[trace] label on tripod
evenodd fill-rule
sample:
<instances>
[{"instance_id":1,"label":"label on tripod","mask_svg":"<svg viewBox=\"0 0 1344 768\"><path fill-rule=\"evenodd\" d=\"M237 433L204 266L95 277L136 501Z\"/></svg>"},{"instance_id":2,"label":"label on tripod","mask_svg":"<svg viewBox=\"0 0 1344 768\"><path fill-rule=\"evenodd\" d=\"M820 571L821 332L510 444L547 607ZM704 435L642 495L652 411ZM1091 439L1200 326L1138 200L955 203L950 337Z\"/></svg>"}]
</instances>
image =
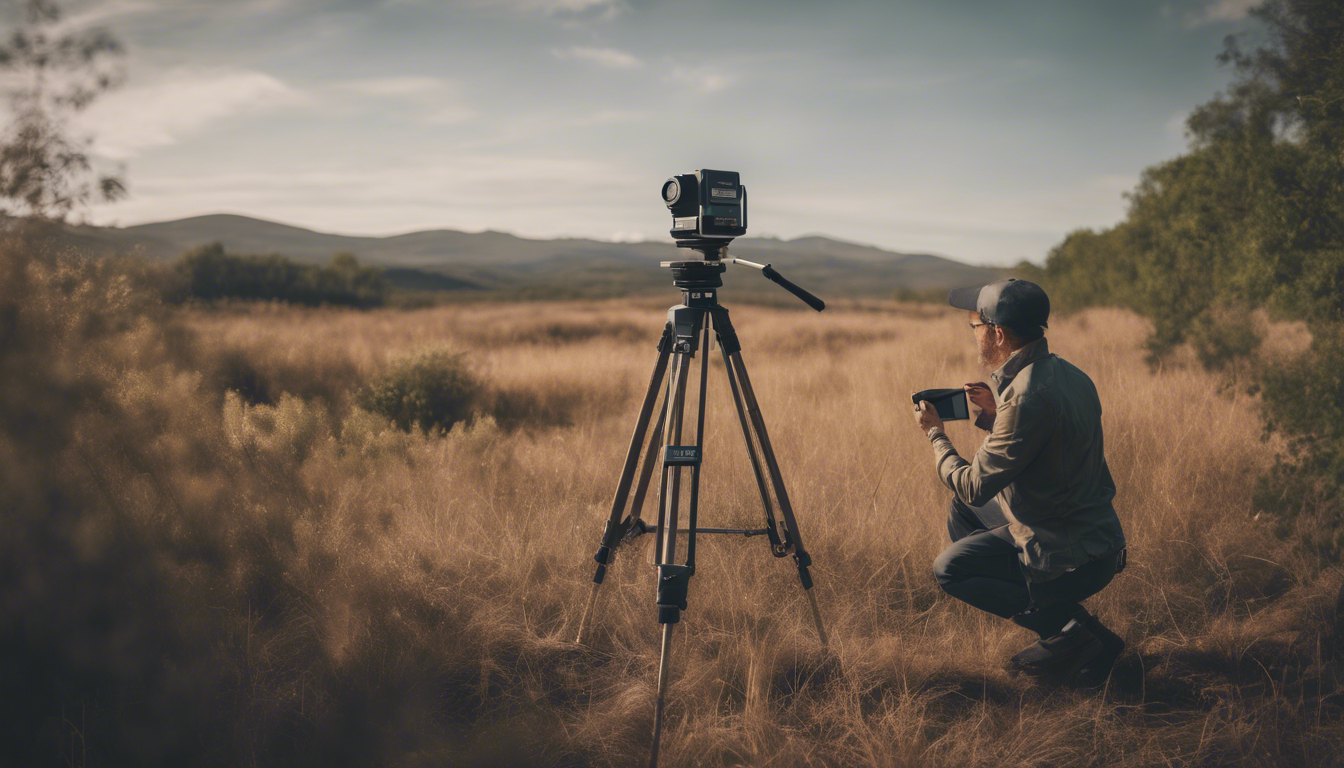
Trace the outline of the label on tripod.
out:
<instances>
[{"instance_id":1,"label":"label on tripod","mask_svg":"<svg viewBox=\"0 0 1344 768\"><path fill-rule=\"evenodd\" d=\"M698 465L701 459L700 448L696 446L666 446L664 454L664 464L670 466L691 466Z\"/></svg>"}]
</instances>

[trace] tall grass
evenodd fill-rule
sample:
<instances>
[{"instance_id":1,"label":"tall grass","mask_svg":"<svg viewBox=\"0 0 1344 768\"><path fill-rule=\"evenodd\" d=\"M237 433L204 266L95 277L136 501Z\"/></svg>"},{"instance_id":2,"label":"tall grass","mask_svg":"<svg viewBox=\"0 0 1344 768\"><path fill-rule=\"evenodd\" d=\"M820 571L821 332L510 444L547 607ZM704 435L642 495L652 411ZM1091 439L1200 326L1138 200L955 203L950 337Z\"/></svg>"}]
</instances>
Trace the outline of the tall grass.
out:
<instances>
[{"instance_id":1,"label":"tall grass","mask_svg":"<svg viewBox=\"0 0 1344 768\"><path fill-rule=\"evenodd\" d=\"M591 643L573 645L595 551L668 301L501 304L362 312L255 305L165 311L115 273L11 243L0 250L3 383L0 484L4 497L1 636L7 661L6 735L13 764L629 765L645 759L658 637L648 536L622 549L604 587ZM947 495L933 475L931 450L909 416L908 392L981 378L963 319L936 306L869 303L815 313L746 307L731 310L809 550L832 649L818 647L791 562L772 558L761 539L707 538L676 640L665 765L1062 765L1331 764L1341 738L1335 600L1341 576L1299 556L1248 511L1255 478L1272 460L1248 400L1192 367L1150 371L1143 363L1144 322L1120 311L1089 312L1053 323L1051 348L1093 375L1102 397L1110 461L1132 564L1092 605L1131 645L1104 692L1040 691L1001 672L1001 661L1029 641L1021 630L941 596L928 569L943 544ZM404 431L355 405L358 390L424 348L457 351L480 386L477 417L440 434ZM719 363L712 363L701 524L758 526L759 504ZM952 440L968 455L980 438L971 426L951 424Z\"/></svg>"}]
</instances>

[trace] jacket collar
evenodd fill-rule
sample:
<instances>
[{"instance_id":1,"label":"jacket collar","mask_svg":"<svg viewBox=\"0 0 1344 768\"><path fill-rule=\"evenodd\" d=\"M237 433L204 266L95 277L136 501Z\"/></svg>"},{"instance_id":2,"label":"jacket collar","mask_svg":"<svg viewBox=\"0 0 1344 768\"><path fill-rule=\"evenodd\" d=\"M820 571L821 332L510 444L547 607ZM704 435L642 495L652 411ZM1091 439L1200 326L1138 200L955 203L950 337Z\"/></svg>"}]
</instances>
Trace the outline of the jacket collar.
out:
<instances>
[{"instance_id":1,"label":"jacket collar","mask_svg":"<svg viewBox=\"0 0 1344 768\"><path fill-rule=\"evenodd\" d=\"M1049 356L1047 339L1043 337L1037 340L1030 342L1018 350L1001 366L990 374L997 390L1001 393L1023 369L1032 364Z\"/></svg>"}]
</instances>

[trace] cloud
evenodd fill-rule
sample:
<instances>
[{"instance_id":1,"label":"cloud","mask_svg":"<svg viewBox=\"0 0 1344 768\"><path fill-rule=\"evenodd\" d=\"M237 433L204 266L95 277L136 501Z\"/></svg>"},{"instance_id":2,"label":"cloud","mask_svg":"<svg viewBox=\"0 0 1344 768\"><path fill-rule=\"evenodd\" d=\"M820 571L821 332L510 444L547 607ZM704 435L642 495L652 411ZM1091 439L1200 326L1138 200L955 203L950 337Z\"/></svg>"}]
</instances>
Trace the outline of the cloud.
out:
<instances>
[{"instance_id":1,"label":"cloud","mask_svg":"<svg viewBox=\"0 0 1344 768\"><path fill-rule=\"evenodd\" d=\"M392 77L361 79L342 82L339 87L363 95L382 97L410 97L421 96L445 90L449 84L438 78L415 76Z\"/></svg>"},{"instance_id":2,"label":"cloud","mask_svg":"<svg viewBox=\"0 0 1344 768\"><path fill-rule=\"evenodd\" d=\"M623 14L629 7L626 0L462 0L462 5L489 10L498 10L517 15L551 17L563 21L609 21ZM427 0L399 0L400 2L425 3Z\"/></svg>"},{"instance_id":3,"label":"cloud","mask_svg":"<svg viewBox=\"0 0 1344 768\"><path fill-rule=\"evenodd\" d=\"M1163 125L1163 132L1165 135L1175 139L1184 139L1187 133L1187 122L1189 118L1189 112L1181 111L1172 115Z\"/></svg>"},{"instance_id":4,"label":"cloud","mask_svg":"<svg viewBox=\"0 0 1344 768\"><path fill-rule=\"evenodd\" d=\"M130 198L113 207L95 206L96 220L160 220L209 212L233 211L339 233L390 234L434 227L507 230L526 236L582 235L574 222L598 221L625 232L640 229L629 222L610 220L614 200L634 200L627 191L647 187L647 180L612 161L553 155L512 155L483 153L469 156L426 156L410 163L347 171L289 168L240 172L196 173L136 177ZM641 198L629 204L641 213L658 211Z\"/></svg>"},{"instance_id":5,"label":"cloud","mask_svg":"<svg viewBox=\"0 0 1344 768\"><path fill-rule=\"evenodd\" d=\"M101 25L124 16L141 14L155 10L155 4L146 0L109 0L89 5L60 19L52 31L56 34L80 30L90 27Z\"/></svg>"},{"instance_id":6,"label":"cloud","mask_svg":"<svg viewBox=\"0 0 1344 768\"><path fill-rule=\"evenodd\" d=\"M424 123L433 126L445 126L458 125L472 121L480 116L479 112L466 104L452 103L437 107L424 117Z\"/></svg>"},{"instance_id":7,"label":"cloud","mask_svg":"<svg viewBox=\"0 0 1344 768\"><path fill-rule=\"evenodd\" d=\"M305 96L272 76L256 71L211 70L202 71L181 69L168 72L149 84L114 91L104 96L79 117L79 127L95 135L92 150L98 155L117 160L132 158L149 148L174 145L185 137L236 115L299 105L308 101Z\"/></svg>"},{"instance_id":8,"label":"cloud","mask_svg":"<svg viewBox=\"0 0 1344 768\"><path fill-rule=\"evenodd\" d=\"M552 54L557 58L567 60L578 60L611 69L636 69L644 66L643 61L630 53L616 49L608 48L597 48L576 46L564 49L553 49Z\"/></svg>"},{"instance_id":9,"label":"cloud","mask_svg":"<svg viewBox=\"0 0 1344 768\"><path fill-rule=\"evenodd\" d=\"M1238 21L1247 17L1250 10L1260 4L1262 0L1210 0L1199 10L1186 16L1186 24L1190 27L1196 27L1214 24Z\"/></svg>"},{"instance_id":10,"label":"cloud","mask_svg":"<svg viewBox=\"0 0 1344 768\"><path fill-rule=\"evenodd\" d=\"M670 72L668 77L669 81L679 86L704 93L713 93L727 89L736 83L736 78L714 68L706 67L689 68L676 65Z\"/></svg>"},{"instance_id":11,"label":"cloud","mask_svg":"<svg viewBox=\"0 0 1344 768\"><path fill-rule=\"evenodd\" d=\"M341 91L378 99L402 100L422 108L421 118L425 124L436 126L459 125L475 119L481 115L477 110L460 99L458 83L444 79L421 76L393 76L389 77L350 80L339 83L336 88Z\"/></svg>"}]
</instances>

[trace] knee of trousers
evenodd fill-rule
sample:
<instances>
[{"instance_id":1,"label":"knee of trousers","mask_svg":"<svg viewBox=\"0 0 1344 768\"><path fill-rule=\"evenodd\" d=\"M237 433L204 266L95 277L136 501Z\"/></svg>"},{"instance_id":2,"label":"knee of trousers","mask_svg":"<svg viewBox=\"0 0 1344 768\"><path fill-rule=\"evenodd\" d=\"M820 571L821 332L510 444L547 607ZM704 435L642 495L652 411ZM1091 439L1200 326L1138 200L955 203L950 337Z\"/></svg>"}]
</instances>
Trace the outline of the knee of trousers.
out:
<instances>
[{"instance_id":1,"label":"knee of trousers","mask_svg":"<svg viewBox=\"0 0 1344 768\"><path fill-rule=\"evenodd\" d=\"M932 573L936 582L944 589L958 580L955 576L955 563L957 552L955 547L949 547L937 556L932 565Z\"/></svg>"}]
</instances>

